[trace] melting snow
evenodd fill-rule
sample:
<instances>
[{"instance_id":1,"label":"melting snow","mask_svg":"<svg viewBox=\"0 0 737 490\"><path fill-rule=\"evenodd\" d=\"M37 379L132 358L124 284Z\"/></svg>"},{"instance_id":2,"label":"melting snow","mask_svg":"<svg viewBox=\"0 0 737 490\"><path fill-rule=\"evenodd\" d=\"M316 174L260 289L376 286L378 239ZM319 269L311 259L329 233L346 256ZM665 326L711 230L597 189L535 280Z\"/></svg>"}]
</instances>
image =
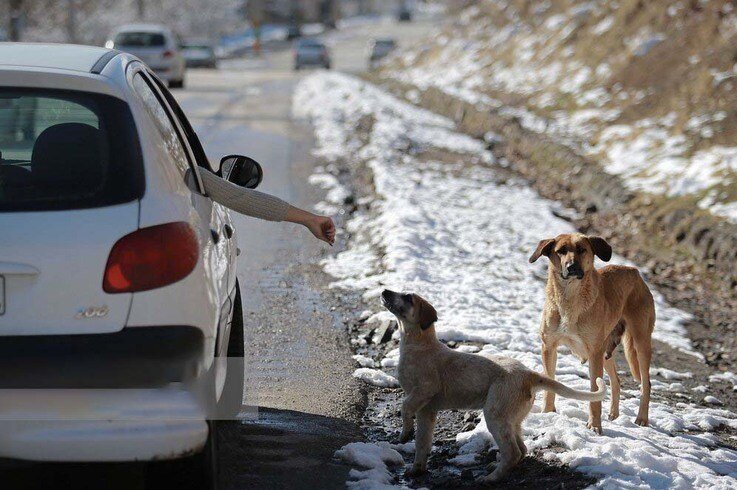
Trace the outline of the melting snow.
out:
<instances>
[{"instance_id":1,"label":"melting snow","mask_svg":"<svg viewBox=\"0 0 737 490\"><path fill-rule=\"evenodd\" d=\"M302 80L295 93L295 114L312 118L322 154L335 158L364 159L372 171L377 196L368 213L357 213L347 225L352 237L348 250L324 262L325 270L337 278L333 286L362 291L366 300L375 300L384 286L418 292L431 301L439 312L438 335L444 340L485 342L484 351L515 357L536 371L542 371L538 328L544 290L545 262L529 265L526 260L540 238L574 230L570 224L552 215L554 205L524 186L496 184L494 170L487 167L421 162L407 153L407 148L439 146L467 155L465 161L492 161L482 142L455 132L451 121L405 103L368 84L344 75L319 73ZM542 449L556 443L566 449L545 456L602 478L600 485L616 487L727 487L737 485L737 452L716 447L716 439L708 434L682 434L684 430L710 430L723 425L737 427L737 416L725 410L703 408L683 403L675 407L652 401L649 429L634 425L639 396L623 398L618 420L604 423L605 436L597 436L586 428L587 404L569 400L558 401L558 413L532 413L523 426L528 446ZM654 337L685 352L694 353L682 324L689 315L668 305L656 293L657 321ZM588 389L588 369L571 355L560 354L557 373L561 381L579 389ZM482 421L472 432L459 434L460 454L476 454L493 442ZM375 120L366 145L351 132L363 116L371 116ZM677 379L688 374L659 370L664 379ZM683 385L660 383L658 388L681 390ZM362 376L374 378L374 370L366 369Z\"/></svg>"},{"instance_id":2,"label":"melting snow","mask_svg":"<svg viewBox=\"0 0 737 490\"><path fill-rule=\"evenodd\" d=\"M398 387L399 385L397 379L390 375L385 373L381 370L364 367L354 370L353 377L360 379L365 382L380 387Z\"/></svg>"}]
</instances>

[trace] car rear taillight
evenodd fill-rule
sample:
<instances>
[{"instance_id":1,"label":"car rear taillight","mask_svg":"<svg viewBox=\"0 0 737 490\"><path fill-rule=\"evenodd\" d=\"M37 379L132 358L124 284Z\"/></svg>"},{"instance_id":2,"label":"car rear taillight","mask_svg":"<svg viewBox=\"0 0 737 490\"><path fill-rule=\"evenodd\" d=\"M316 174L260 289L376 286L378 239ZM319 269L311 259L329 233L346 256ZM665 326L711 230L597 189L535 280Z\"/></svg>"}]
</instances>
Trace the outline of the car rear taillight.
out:
<instances>
[{"instance_id":1,"label":"car rear taillight","mask_svg":"<svg viewBox=\"0 0 737 490\"><path fill-rule=\"evenodd\" d=\"M175 222L140 229L123 237L116 242L109 255L103 281L103 290L108 293L140 292L165 286L181 280L191 273L198 261L199 250L197 237L193 229L186 222Z\"/></svg>"},{"instance_id":2,"label":"car rear taillight","mask_svg":"<svg viewBox=\"0 0 737 490\"><path fill-rule=\"evenodd\" d=\"M174 54L174 52L170 50L167 50L163 52L162 56L165 58L169 58L173 56Z\"/></svg>"}]
</instances>

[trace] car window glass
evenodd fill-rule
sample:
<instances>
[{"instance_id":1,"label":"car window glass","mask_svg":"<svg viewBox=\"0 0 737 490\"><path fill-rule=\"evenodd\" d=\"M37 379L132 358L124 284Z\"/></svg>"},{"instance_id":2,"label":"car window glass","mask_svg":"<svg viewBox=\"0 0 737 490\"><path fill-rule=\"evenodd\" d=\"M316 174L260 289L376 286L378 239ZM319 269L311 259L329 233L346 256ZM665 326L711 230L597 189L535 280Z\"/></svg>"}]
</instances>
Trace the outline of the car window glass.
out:
<instances>
[{"instance_id":1,"label":"car window glass","mask_svg":"<svg viewBox=\"0 0 737 490\"><path fill-rule=\"evenodd\" d=\"M86 208L127 201L137 198L142 191L141 182L136 171L139 149L131 116L126 104L111 97L58 90L0 88L0 210L48 210Z\"/></svg>"},{"instance_id":2,"label":"car window glass","mask_svg":"<svg viewBox=\"0 0 737 490\"><path fill-rule=\"evenodd\" d=\"M152 88L139 72L133 76L133 88L138 93L156 124L162 138L164 147L167 153L170 157L170 160L177 168L184 179L190 169L190 167L185 149L183 144L179 137L173 124Z\"/></svg>"},{"instance_id":3,"label":"car window glass","mask_svg":"<svg viewBox=\"0 0 737 490\"><path fill-rule=\"evenodd\" d=\"M162 33L150 32L123 32L115 36L114 42L115 46L142 47L161 47L165 45L165 37Z\"/></svg>"},{"instance_id":4,"label":"car window glass","mask_svg":"<svg viewBox=\"0 0 737 490\"><path fill-rule=\"evenodd\" d=\"M194 155L198 166L206 168L214 172L217 171L207 157L200 141L180 106L169 90L158 79L154 78L156 84L161 92L166 98L168 104L171 108L180 126L185 131L185 136Z\"/></svg>"}]
</instances>

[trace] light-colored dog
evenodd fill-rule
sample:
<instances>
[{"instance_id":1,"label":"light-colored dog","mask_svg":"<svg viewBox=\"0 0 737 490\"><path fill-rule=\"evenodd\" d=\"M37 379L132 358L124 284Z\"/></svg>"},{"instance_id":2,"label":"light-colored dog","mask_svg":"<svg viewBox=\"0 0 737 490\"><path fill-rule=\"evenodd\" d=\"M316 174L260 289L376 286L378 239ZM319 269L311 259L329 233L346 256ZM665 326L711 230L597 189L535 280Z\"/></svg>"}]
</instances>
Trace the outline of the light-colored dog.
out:
<instances>
[{"instance_id":1,"label":"light-colored dog","mask_svg":"<svg viewBox=\"0 0 737 490\"><path fill-rule=\"evenodd\" d=\"M583 362L588 361L592 388L595 380L602 376L604 367L611 380L612 396L609 420L619 417L620 382L617 374L613 351L622 339L626 358L634 378L641 383L641 396L638 414L635 421L638 425L647 426L650 395L649 368L652 354L651 339L655 321L655 310L652 294L636 268L624 266L610 265L597 270L594 266L594 255L605 261L610 260L613 251L603 238L578 234L564 234L540 242L529 261L534 262L543 254L550 260L545 303L541 322L542 356L546 374L551 378L555 377L558 345L566 345ZM591 402L588 427L601 434L601 402ZM543 411L555 411L555 394L549 391L545 396Z\"/></svg>"},{"instance_id":2,"label":"light-colored dog","mask_svg":"<svg viewBox=\"0 0 737 490\"><path fill-rule=\"evenodd\" d=\"M482 409L487 426L499 447L500 461L495 470L483 478L484 483L498 481L523 458L527 450L522 438L521 424L531 409L537 391L549 390L565 397L588 401L605 399L606 389L603 379L597 379L597 392L574 390L543 375L530 370L516 360L499 356L483 356L455 351L437 340L434 325L437 319L436 310L425 300L414 294L402 294L386 290L382 294L382 304L397 317L401 332L398 378L405 395L402 406L403 427L399 442L409 442L414 432L414 416L417 421L416 448L414 464L406 475L415 476L426 471L437 412L444 409Z\"/></svg>"}]
</instances>

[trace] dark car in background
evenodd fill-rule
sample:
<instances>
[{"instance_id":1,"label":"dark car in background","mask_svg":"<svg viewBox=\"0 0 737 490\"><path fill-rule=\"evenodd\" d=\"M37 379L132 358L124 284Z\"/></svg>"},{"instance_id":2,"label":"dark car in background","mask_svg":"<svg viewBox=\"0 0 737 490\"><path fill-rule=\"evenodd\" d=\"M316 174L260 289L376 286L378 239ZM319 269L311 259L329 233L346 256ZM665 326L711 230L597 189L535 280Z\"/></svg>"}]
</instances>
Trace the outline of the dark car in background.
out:
<instances>
[{"instance_id":1,"label":"dark car in background","mask_svg":"<svg viewBox=\"0 0 737 490\"><path fill-rule=\"evenodd\" d=\"M320 66L326 69L331 69L331 61L330 54L325 44L321 41L314 39L301 39L295 43L294 52L294 69L299 70L307 66Z\"/></svg>"},{"instance_id":2,"label":"dark car in background","mask_svg":"<svg viewBox=\"0 0 737 490\"><path fill-rule=\"evenodd\" d=\"M387 56L396 49L397 45L396 41L392 38L383 38L372 40L369 45L369 67L374 68L379 62L381 60Z\"/></svg>"},{"instance_id":3,"label":"dark car in background","mask_svg":"<svg viewBox=\"0 0 737 490\"><path fill-rule=\"evenodd\" d=\"M217 68L217 58L213 44L206 40L185 40L181 45L181 51L186 63L186 67L197 68Z\"/></svg>"}]
</instances>

